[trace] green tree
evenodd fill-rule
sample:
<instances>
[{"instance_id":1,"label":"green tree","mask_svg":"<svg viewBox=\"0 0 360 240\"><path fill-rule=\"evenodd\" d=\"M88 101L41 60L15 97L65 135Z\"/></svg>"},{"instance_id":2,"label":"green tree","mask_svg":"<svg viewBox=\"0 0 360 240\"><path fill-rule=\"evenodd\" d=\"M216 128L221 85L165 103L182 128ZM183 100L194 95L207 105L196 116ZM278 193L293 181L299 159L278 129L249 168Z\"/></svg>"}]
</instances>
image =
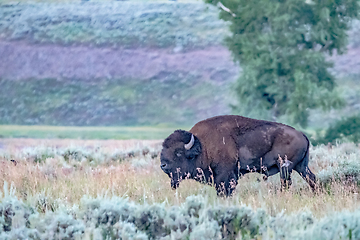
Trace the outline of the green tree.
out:
<instances>
[{"instance_id":1,"label":"green tree","mask_svg":"<svg viewBox=\"0 0 360 240\"><path fill-rule=\"evenodd\" d=\"M348 30L351 19L358 17L359 5L358 0L259 0L255 1L243 0L204 0L207 2L218 6L224 11L220 11L220 18L226 21L230 21L231 36L227 37L226 42L234 58L242 66L242 73L237 82L237 90L239 102L235 110L249 116L275 119L284 115L288 116L291 123L297 123L306 128L310 109L321 108L325 110L341 106L344 102L334 90L335 85L334 76L327 70L333 66L326 58L326 54L332 55L335 50L339 55L346 50L347 40L346 30Z\"/></svg>"},{"instance_id":2,"label":"green tree","mask_svg":"<svg viewBox=\"0 0 360 240\"><path fill-rule=\"evenodd\" d=\"M311 143L316 145L318 144L335 143L337 139L338 140L345 140L350 141L355 143L359 143L360 141L360 115L356 115L345 118L344 118L338 121L329 127L326 131L324 136L314 141Z\"/></svg>"}]
</instances>

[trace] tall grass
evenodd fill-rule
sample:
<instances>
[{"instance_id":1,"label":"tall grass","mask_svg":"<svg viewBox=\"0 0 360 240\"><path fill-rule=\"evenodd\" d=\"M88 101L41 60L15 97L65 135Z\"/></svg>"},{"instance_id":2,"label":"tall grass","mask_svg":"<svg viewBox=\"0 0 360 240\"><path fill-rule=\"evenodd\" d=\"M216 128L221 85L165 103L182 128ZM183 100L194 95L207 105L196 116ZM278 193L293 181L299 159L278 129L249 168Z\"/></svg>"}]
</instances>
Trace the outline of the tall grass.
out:
<instances>
[{"instance_id":1,"label":"tall grass","mask_svg":"<svg viewBox=\"0 0 360 240\"><path fill-rule=\"evenodd\" d=\"M159 152L161 148L160 141L90 141L76 140L72 142L64 140L22 140L18 143L13 139L3 139L0 143L0 174L2 194L0 211L5 208L10 201L13 206L21 205L22 212L11 216L19 217L11 220L17 227L12 227L11 234L21 230L35 236L55 238L63 235L48 235L59 222L72 227L72 232L64 226L70 239L81 238L92 238L109 236L114 238L128 234L139 239L157 238L172 239L202 239L219 239L223 238L288 239L297 235L297 239L308 239L310 232L320 239L326 239L324 234L320 236L315 227L326 233L325 228L332 228L334 232L328 232L335 240L340 236L357 236L360 225L354 220L359 214L359 175L360 163L358 159L360 148L354 144L343 144L331 147L327 146L319 146L311 149L310 167L319 179L319 190L315 193L311 192L306 182L293 172L293 184L289 190L280 191L280 180L278 175L269 178L265 183L257 173L246 175L241 179L233 197L227 199L217 198L214 187L203 185L191 180L184 180L177 191L171 190L169 178L160 169ZM49 224L48 229L39 223L35 225L34 220ZM339 221L348 226L338 227ZM128 214L125 220L124 211ZM336 223L337 228L331 227ZM26 227L27 220L30 225ZM31 218L25 218L30 214Z\"/></svg>"},{"instance_id":2,"label":"tall grass","mask_svg":"<svg viewBox=\"0 0 360 240\"><path fill-rule=\"evenodd\" d=\"M113 140L103 141L59 140L6 139L1 141L2 147L0 151L1 171L1 182L12 183L17 190L15 195L25 200L40 193L55 203L58 200L69 205L78 204L83 195L95 197L99 195L122 196L139 203L147 203L166 202L170 205L183 203L189 195L205 195L215 204L221 203L235 205L247 204L253 207L266 209L271 215L282 211L289 213L301 211L307 209L317 216L325 216L330 209L335 210L349 209L357 205L357 194L359 189L357 185L360 180L360 165L358 158L360 151L359 147L353 144L344 144L332 147L322 146L311 149L310 167L317 175L322 186L317 194L312 193L303 179L294 171L293 176L293 186L287 191L280 191L280 180L278 175L271 177L265 182L259 174L251 173L244 176L239 182L235 195L229 199L218 199L213 187L200 184L191 180L185 180L180 184L180 188L176 191L170 190L170 179L160 170L159 153L161 149L161 141L119 141ZM16 165L10 160L16 160Z\"/></svg>"}]
</instances>

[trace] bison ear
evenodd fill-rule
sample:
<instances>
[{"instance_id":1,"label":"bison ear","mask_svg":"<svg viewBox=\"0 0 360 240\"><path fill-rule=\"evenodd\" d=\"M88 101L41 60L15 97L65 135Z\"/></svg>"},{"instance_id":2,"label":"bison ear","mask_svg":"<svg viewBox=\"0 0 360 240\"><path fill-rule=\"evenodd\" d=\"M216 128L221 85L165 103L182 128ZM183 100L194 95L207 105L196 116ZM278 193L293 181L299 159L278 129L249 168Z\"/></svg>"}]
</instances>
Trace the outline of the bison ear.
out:
<instances>
[{"instance_id":1,"label":"bison ear","mask_svg":"<svg viewBox=\"0 0 360 240\"><path fill-rule=\"evenodd\" d=\"M193 159L197 157L201 152L201 144L198 138L192 134L191 135L191 141L190 139L189 143L185 144L185 148L186 150L185 154L188 159Z\"/></svg>"}]
</instances>

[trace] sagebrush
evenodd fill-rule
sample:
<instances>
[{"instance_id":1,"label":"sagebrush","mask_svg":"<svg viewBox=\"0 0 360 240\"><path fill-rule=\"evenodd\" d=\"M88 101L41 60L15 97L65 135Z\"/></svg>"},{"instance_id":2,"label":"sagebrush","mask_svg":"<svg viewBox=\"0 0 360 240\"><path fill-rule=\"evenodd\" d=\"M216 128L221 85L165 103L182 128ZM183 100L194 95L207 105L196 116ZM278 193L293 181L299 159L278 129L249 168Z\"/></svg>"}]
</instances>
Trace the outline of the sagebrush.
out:
<instances>
[{"instance_id":1,"label":"sagebrush","mask_svg":"<svg viewBox=\"0 0 360 240\"><path fill-rule=\"evenodd\" d=\"M40 140L22 140L24 147L14 141L3 139L0 154L1 169L0 174L2 184L0 211L1 239L42 239L47 238L78 239L252 239L356 239L360 237L358 192L360 179L359 146L350 143L332 146L320 146L311 148L310 165L319 179L319 189L315 194L309 191L306 183L299 177L293 176L293 186L287 191L280 191L279 176L270 177L267 182L258 179L260 174L249 174L239 180L239 184L233 197L226 199L218 198L213 188L186 179L177 191L172 191L168 177L162 173L158 154L161 148L159 141L144 146L139 143L126 145L126 141L98 141L92 145L79 140L73 146L70 142L53 140L41 141L43 146L29 147L31 141L33 146Z\"/></svg>"}]
</instances>

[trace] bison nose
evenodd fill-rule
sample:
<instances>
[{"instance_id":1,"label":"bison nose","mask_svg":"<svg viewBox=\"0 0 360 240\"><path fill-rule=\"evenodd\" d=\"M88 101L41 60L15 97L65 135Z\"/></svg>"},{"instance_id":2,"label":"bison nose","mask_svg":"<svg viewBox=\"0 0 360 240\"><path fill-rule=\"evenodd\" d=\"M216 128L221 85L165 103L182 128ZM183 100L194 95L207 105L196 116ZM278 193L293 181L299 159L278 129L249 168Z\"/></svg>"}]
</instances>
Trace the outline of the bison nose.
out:
<instances>
[{"instance_id":1,"label":"bison nose","mask_svg":"<svg viewBox=\"0 0 360 240\"><path fill-rule=\"evenodd\" d=\"M162 164L161 165L161 169L163 169L164 170L166 166L166 164L164 163Z\"/></svg>"}]
</instances>

